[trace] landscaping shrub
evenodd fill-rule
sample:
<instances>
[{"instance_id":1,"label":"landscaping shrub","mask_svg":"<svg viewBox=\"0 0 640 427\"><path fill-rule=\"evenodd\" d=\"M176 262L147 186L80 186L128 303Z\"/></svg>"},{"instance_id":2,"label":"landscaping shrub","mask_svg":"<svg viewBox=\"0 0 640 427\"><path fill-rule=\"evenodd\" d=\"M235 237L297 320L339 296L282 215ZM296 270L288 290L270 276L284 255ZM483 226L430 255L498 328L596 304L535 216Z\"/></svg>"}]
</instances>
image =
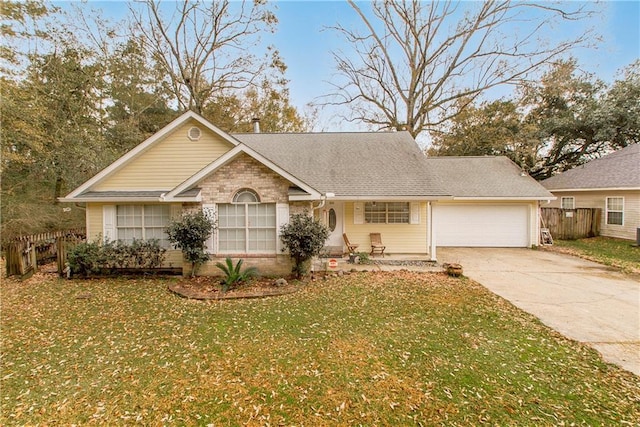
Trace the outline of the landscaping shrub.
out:
<instances>
[{"instance_id":1,"label":"landscaping shrub","mask_svg":"<svg viewBox=\"0 0 640 427\"><path fill-rule=\"evenodd\" d=\"M85 276L96 274L99 274L103 263L101 247L97 241L92 242L87 242L79 244L69 251L67 258L67 262L71 270L71 274L77 274Z\"/></svg>"},{"instance_id":2,"label":"landscaping shrub","mask_svg":"<svg viewBox=\"0 0 640 427\"><path fill-rule=\"evenodd\" d=\"M359 252L355 254L359 259L359 263L362 264L371 264L373 263L371 259L370 258L369 253L365 252Z\"/></svg>"},{"instance_id":3,"label":"landscaping shrub","mask_svg":"<svg viewBox=\"0 0 640 427\"><path fill-rule=\"evenodd\" d=\"M257 274L257 269L254 267L249 267L242 271L243 260L239 259L235 267L231 258L227 257L224 264L217 261L216 266L226 275L222 281L222 291L225 292L231 288L236 286L241 283L246 281Z\"/></svg>"},{"instance_id":4,"label":"landscaping shrub","mask_svg":"<svg viewBox=\"0 0 640 427\"><path fill-rule=\"evenodd\" d=\"M316 221L306 212L292 215L289 223L285 224L281 227L281 239L285 247L289 252L294 261L293 273L299 278L307 274L310 260L321 252L329 235L329 229L322 224Z\"/></svg>"},{"instance_id":5,"label":"landscaping shrub","mask_svg":"<svg viewBox=\"0 0 640 427\"><path fill-rule=\"evenodd\" d=\"M158 240L154 239L145 241L136 239L130 244L119 241L111 241L103 242L99 240L79 244L69 251L67 260L72 274L86 276L104 274L111 274L121 269L151 269L160 267L164 261L166 249L161 247Z\"/></svg>"},{"instance_id":6,"label":"landscaping shrub","mask_svg":"<svg viewBox=\"0 0 640 427\"><path fill-rule=\"evenodd\" d=\"M191 263L191 277L195 276L196 270L199 266L209 260L209 256L205 252L205 242L212 234L214 225L213 220L206 215L201 211L184 214L180 220L172 221L169 225L166 231L170 242L174 244L179 249L181 249L186 260Z\"/></svg>"}]
</instances>

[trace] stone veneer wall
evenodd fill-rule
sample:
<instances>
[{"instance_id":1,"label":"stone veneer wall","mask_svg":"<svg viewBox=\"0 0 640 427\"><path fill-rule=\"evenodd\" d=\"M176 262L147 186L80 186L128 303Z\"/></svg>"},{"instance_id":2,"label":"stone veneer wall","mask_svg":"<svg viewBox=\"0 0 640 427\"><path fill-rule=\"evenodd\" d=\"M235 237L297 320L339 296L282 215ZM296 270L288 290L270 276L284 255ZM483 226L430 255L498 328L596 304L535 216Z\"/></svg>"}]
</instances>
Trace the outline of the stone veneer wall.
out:
<instances>
[{"instance_id":1,"label":"stone veneer wall","mask_svg":"<svg viewBox=\"0 0 640 427\"><path fill-rule=\"evenodd\" d=\"M257 193L262 203L287 203L290 182L247 155L243 154L233 161L217 170L200 182L199 186L202 190L202 203L230 203L238 190L245 188L251 189ZM247 255L242 257L244 266L255 266L262 276L287 276L291 274L293 263L288 255L279 253L266 256ZM215 256L198 270L198 275L221 275L221 271L215 266L216 262L223 261L226 255ZM306 211L311 212L311 202L290 202L290 215ZM201 204L191 203L186 203L182 205L184 211L195 211L201 208ZM190 275L190 265L185 263L183 269L185 275ZM231 255L234 262L241 257Z\"/></svg>"},{"instance_id":2,"label":"stone veneer wall","mask_svg":"<svg viewBox=\"0 0 640 427\"><path fill-rule=\"evenodd\" d=\"M238 190L248 188L256 192L259 196L262 203L288 203L288 191L291 183L265 166L245 154L241 154L238 158L219 169L204 179L199 185L202 190L203 203L230 203Z\"/></svg>"}]
</instances>

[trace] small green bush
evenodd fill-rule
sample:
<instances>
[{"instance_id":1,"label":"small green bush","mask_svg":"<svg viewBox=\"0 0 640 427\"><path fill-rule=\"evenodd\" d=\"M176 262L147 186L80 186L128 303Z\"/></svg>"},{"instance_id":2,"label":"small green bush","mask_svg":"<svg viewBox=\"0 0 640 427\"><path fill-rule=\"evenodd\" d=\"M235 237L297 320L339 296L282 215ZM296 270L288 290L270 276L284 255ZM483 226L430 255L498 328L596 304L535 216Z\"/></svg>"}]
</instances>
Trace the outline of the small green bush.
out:
<instances>
[{"instance_id":1,"label":"small green bush","mask_svg":"<svg viewBox=\"0 0 640 427\"><path fill-rule=\"evenodd\" d=\"M222 281L222 291L226 293L229 289L238 285L257 275L257 269L254 267L249 267L242 271L243 260L239 259L235 267L231 258L227 257L224 264L217 261L216 266L226 275Z\"/></svg>"},{"instance_id":2,"label":"small green bush","mask_svg":"<svg viewBox=\"0 0 640 427\"><path fill-rule=\"evenodd\" d=\"M310 260L321 252L329 235L329 229L322 224L316 221L306 212L292 215L289 222L281 227L281 239L285 247L289 252L294 261L293 271L299 279L306 274L307 274Z\"/></svg>"},{"instance_id":3,"label":"small green bush","mask_svg":"<svg viewBox=\"0 0 640 427\"><path fill-rule=\"evenodd\" d=\"M372 262L370 258L369 253L365 252L359 252L355 254L359 259L360 264L371 264Z\"/></svg>"},{"instance_id":4,"label":"small green bush","mask_svg":"<svg viewBox=\"0 0 640 427\"><path fill-rule=\"evenodd\" d=\"M100 244L96 241L92 242L87 242L79 244L69 251L67 255L67 261L72 275L77 274L85 276L99 274L104 263Z\"/></svg>"},{"instance_id":5,"label":"small green bush","mask_svg":"<svg viewBox=\"0 0 640 427\"><path fill-rule=\"evenodd\" d=\"M181 249L186 260L191 263L191 277L195 276L197 267L209 260L209 256L205 252L205 242L212 235L214 224L213 219L204 214L202 211L184 214L180 220L172 221L169 225L166 232L170 242L174 244L178 249Z\"/></svg>"},{"instance_id":6,"label":"small green bush","mask_svg":"<svg viewBox=\"0 0 640 427\"><path fill-rule=\"evenodd\" d=\"M161 247L158 240L154 239L146 241L134 240L130 245L119 241L112 241L102 242L98 240L91 242L82 243L74 247L68 254L67 260L72 274L86 276L104 274L111 274L120 269L151 269L160 267L164 261L166 249Z\"/></svg>"}]
</instances>

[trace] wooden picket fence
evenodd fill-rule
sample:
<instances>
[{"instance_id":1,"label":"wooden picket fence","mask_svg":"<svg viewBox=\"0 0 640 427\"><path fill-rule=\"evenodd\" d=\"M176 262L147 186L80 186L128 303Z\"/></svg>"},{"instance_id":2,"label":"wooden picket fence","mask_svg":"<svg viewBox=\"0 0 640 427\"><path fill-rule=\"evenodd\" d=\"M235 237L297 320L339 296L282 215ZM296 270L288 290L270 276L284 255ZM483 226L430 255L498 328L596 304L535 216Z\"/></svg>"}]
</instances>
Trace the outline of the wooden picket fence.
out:
<instances>
[{"instance_id":1,"label":"wooden picket fence","mask_svg":"<svg viewBox=\"0 0 640 427\"><path fill-rule=\"evenodd\" d=\"M541 208L542 227L549 229L549 230L554 239L571 240L590 237L594 237L600 235L601 215L601 209L593 208L564 209L558 208Z\"/></svg>"},{"instance_id":2,"label":"wooden picket fence","mask_svg":"<svg viewBox=\"0 0 640 427\"><path fill-rule=\"evenodd\" d=\"M41 233L17 237L10 240L3 245L7 276L18 276L22 278L30 277L37 270L38 266L56 259L58 264L58 273L62 274L64 270L64 265L66 261L66 254L69 249L86 238L86 230L83 228Z\"/></svg>"}]
</instances>

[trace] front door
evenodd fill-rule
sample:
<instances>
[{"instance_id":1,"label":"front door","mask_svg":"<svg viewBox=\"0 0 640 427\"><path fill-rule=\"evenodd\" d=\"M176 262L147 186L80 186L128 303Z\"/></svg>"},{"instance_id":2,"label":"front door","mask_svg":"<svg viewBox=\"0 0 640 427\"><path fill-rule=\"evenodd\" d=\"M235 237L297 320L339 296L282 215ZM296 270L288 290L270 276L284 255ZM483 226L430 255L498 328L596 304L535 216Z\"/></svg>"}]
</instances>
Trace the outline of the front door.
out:
<instances>
[{"instance_id":1,"label":"front door","mask_svg":"<svg viewBox=\"0 0 640 427\"><path fill-rule=\"evenodd\" d=\"M330 251L331 254L342 254L344 244L342 235L344 231L343 224L343 202L328 201L322 210L323 218L323 223L329 228L330 232L329 238L327 239L326 246Z\"/></svg>"}]
</instances>

